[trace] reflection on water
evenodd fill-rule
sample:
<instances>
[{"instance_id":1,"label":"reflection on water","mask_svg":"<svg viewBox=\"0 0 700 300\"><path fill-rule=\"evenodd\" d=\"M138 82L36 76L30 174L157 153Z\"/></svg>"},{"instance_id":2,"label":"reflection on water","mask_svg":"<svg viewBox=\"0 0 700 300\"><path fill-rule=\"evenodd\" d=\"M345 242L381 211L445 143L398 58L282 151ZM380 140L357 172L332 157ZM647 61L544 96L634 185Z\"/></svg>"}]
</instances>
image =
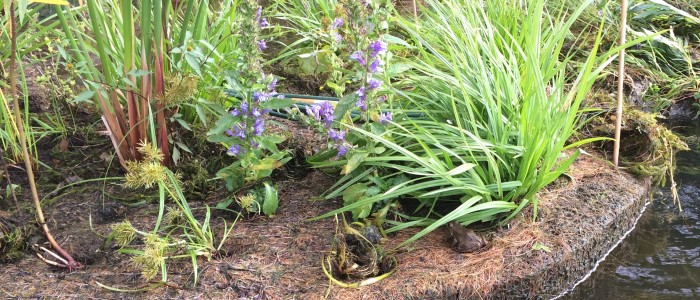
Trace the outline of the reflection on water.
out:
<instances>
[{"instance_id":1,"label":"reflection on water","mask_svg":"<svg viewBox=\"0 0 700 300\"><path fill-rule=\"evenodd\" d=\"M700 299L700 145L694 143L700 139L700 126L696 124L689 132L696 138L689 145L696 152L684 152L677 155L678 172L676 178L679 185L678 190L683 209L681 214L668 198L671 193L667 190L662 190L663 195L657 196L655 201L650 205L634 231L616 248L591 276L563 299Z\"/></svg>"}]
</instances>

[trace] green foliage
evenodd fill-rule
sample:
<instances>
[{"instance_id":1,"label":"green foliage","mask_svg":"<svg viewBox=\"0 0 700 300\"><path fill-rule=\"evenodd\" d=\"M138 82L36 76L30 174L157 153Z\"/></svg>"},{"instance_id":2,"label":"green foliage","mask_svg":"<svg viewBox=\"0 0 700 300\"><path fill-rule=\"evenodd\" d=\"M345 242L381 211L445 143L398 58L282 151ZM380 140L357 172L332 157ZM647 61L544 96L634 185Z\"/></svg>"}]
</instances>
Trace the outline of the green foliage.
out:
<instances>
[{"instance_id":1,"label":"green foliage","mask_svg":"<svg viewBox=\"0 0 700 300\"><path fill-rule=\"evenodd\" d=\"M578 151L566 151L591 140L566 145L568 139L580 123L579 112L581 103L601 71L612 59L618 48L597 56L600 34L596 37L592 52L576 73L567 73L568 58L560 52L569 35L570 27L576 18L591 1L585 3L565 19L557 19L546 13L543 1L528 1L527 5L500 1L488 1L484 4L470 1L427 1L427 7L419 20L398 18L398 22L411 40L401 43L415 45L416 56L401 62L412 67L399 86L412 87L409 92L397 91L405 101L406 111L417 110L424 117L397 119L384 131L347 126L357 135L377 142L383 151L367 150L369 155L345 174L329 197L365 188L353 182L371 182L366 187L378 186L382 192L351 202L342 208L320 216L325 217L345 211L362 212L367 206L399 198L408 198L418 202L418 207L426 209L427 213L416 212L406 216L409 220L401 223L393 222L393 231L412 226L428 226L401 245L408 244L449 221L456 220L465 225L481 221L496 221L505 222L529 204L537 204L536 193L563 173L578 155ZM409 179L387 189L375 184L371 178L387 178L406 175ZM457 208L444 216L432 210L441 203L456 202ZM352 162L352 158L337 164Z\"/></svg>"},{"instance_id":2,"label":"green foliage","mask_svg":"<svg viewBox=\"0 0 700 300\"><path fill-rule=\"evenodd\" d=\"M292 1L279 1L278 6L280 13L275 17L285 24L283 28L285 34L292 38L284 41L286 46L272 62L279 62L286 72L305 78L312 77L321 83L320 89L329 88L338 96L344 95L355 74L352 64L348 62L347 57L355 51L366 47L358 37L364 35L362 31L375 31L387 29L393 7L390 1L369 1L369 6L357 1L340 0L305 1L294 0ZM366 29L362 22L369 22ZM365 6L370 9L358 9ZM337 23L340 19L343 24Z\"/></svg>"}]
</instances>

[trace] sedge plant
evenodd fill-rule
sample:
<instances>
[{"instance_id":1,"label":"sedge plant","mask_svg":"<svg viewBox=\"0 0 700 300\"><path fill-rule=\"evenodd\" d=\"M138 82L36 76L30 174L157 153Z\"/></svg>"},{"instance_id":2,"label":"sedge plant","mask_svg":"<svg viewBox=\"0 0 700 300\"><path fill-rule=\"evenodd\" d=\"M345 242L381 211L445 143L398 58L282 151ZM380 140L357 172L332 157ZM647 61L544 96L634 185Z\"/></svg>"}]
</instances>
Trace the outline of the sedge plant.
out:
<instances>
[{"instance_id":1,"label":"sedge plant","mask_svg":"<svg viewBox=\"0 0 700 300\"><path fill-rule=\"evenodd\" d=\"M177 175L161 164L164 154L157 148L147 142L139 146L138 151L143 155L144 159L140 161L129 161L127 165L128 173L126 177L126 187L148 189L157 188L159 196L159 213L153 230L149 232L138 230L128 221L114 224L110 236L121 248L120 253L131 255L133 264L142 270L142 276L144 280L148 281L161 274L161 281L147 288L156 287L167 282L167 261L174 259L189 259L193 265L194 279L194 284L197 284L199 271L197 261L200 256L209 259L219 254L223 243L233 230L235 223L230 226L224 220L224 229L218 243L210 223L211 217L211 210L207 205L203 221L198 220L193 210L189 205L183 192ZM136 249L131 243L138 235L144 242L144 246L140 249ZM176 207L166 210L168 199L174 203Z\"/></svg>"}]
</instances>

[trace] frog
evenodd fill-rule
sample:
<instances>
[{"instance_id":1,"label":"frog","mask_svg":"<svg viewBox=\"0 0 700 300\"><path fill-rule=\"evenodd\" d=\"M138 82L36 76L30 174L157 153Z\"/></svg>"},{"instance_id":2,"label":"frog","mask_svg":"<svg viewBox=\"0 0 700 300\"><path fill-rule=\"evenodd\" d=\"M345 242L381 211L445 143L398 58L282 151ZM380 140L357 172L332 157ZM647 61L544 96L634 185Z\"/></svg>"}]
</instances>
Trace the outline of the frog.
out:
<instances>
[{"instance_id":1,"label":"frog","mask_svg":"<svg viewBox=\"0 0 700 300\"><path fill-rule=\"evenodd\" d=\"M460 253L467 253L476 252L481 249L487 246L487 242L485 238L475 233L473 230L465 228L457 221L451 221L448 225L448 230L453 240L452 245L453 250Z\"/></svg>"}]
</instances>

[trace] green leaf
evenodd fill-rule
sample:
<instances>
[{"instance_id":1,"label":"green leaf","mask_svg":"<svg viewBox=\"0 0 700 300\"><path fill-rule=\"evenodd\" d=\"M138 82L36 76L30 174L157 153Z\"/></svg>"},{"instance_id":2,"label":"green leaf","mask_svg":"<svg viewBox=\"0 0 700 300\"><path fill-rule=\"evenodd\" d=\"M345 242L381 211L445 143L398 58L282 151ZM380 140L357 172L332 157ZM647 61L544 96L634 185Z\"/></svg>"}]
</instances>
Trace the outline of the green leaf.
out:
<instances>
[{"instance_id":1,"label":"green leaf","mask_svg":"<svg viewBox=\"0 0 700 300\"><path fill-rule=\"evenodd\" d=\"M383 37L384 41L388 43L389 44L397 44L405 47L411 49L409 48L414 48L413 46L409 45L406 41L402 39L397 37L390 34L384 34Z\"/></svg>"},{"instance_id":2,"label":"green leaf","mask_svg":"<svg viewBox=\"0 0 700 300\"><path fill-rule=\"evenodd\" d=\"M344 191L343 196L344 204L347 205L351 204L355 202L356 202L363 197L369 188L366 184L362 183L357 183L350 186Z\"/></svg>"},{"instance_id":3,"label":"green leaf","mask_svg":"<svg viewBox=\"0 0 700 300\"><path fill-rule=\"evenodd\" d=\"M234 124L238 121L237 118L227 113L227 114L223 115L216 123L212 129L206 134L209 135L214 135L219 134L224 132L228 129L232 128Z\"/></svg>"},{"instance_id":4,"label":"green leaf","mask_svg":"<svg viewBox=\"0 0 700 300\"><path fill-rule=\"evenodd\" d=\"M337 104L334 111L334 120L342 120L346 113L354 106L356 99L356 94L353 93L345 96L340 99Z\"/></svg>"},{"instance_id":5,"label":"green leaf","mask_svg":"<svg viewBox=\"0 0 700 300\"><path fill-rule=\"evenodd\" d=\"M341 95L344 93L345 89L345 87L343 86L341 86L329 80L329 81L326 82L326 85L333 90L336 94L337 95Z\"/></svg>"},{"instance_id":6,"label":"green leaf","mask_svg":"<svg viewBox=\"0 0 700 300\"><path fill-rule=\"evenodd\" d=\"M86 90L77 95L73 100L70 101L73 103L77 103L89 101L92 99L95 94L95 92L90 90Z\"/></svg>"},{"instance_id":7,"label":"green leaf","mask_svg":"<svg viewBox=\"0 0 700 300\"><path fill-rule=\"evenodd\" d=\"M203 107L200 105L195 105L195 109L200 121L201 121L203 125L207 126L207 117Z\"/></svg>"},{"instance_id":8,"label":"green leaf","mask_svg":"<svg viewBox=\"0 0 700 300\"><path fill-rule=\"evenodd\" d=\"M361 165L364 160L368 157L368 153L364 151L354 151L350 156L346 165L342 168L341 173L342 174L348 174L355 170L357 167Z\"/></svg>"},{"instance_id":9,"label":"green leaf","mask_svg":"<svg viewBox=\"0 0 700 300\"><path fill-rule=\"evenodd\" d=\"M240 166L240 162L236 162L224 168L223 168L216 173L216 176L222 179L225 183L228 190L231 191L236 189L244 185L244 175Z\"/></svg>"},{"instance_id":10,"label":"green leaf","mask_svg":"<svg viewBox=\"0 0 700 300\"><path fill-rule=\"evenodd\" d=\"M277 189L273 186L266 182L264 183L265 195L262 210L265 215L269 216L273 215L278 207L278 194Z\"/></svg>"},{"instance_id":11,"label":"green leaf","mask_svg":"<svg viewBox=\"0 0 700 300\"><path fill-rule=\"evenodd\" d=\"M189 125L186 121L179 118L174 119L184 128L189 131L192 131L191 127Z\"/></svg>"},{"instance_id":12,"label":"green leaf","mask_svg":"<svg viewBox=\"0 0 700 300\"><path fill-rule=\"evenodd\" d=\"M220 209L226 209L229 205L233 203L234 199L231 197L230 197L226 199L217 203L215 207L215 208Z\"/></svg>"},{"instance_id":13,"label":"green leaf","mask_svg":"<svg viewBox=\"0 0 700 300\"><path fill-rule=\"evenodd\" d=\"M145 70L137 69L136 70L132 70L127 74L130 76L139 77L144 76L152 73L148 71Z\"/></svg>"},{"instance_id":14,"label":"green leaf","mask_svg":"<svg viewBox=\"0 0 700 300\"><path fill-rule=\"evenodd\" d=\"M261 109L262 108L271 109L280 109L290 107L296 102L291 99L283 98L284 99L273 98L260 104Z\"/></svg>"},{"instance_id":15,"label":"green leaf","mask_svg":"<svg viewBox=\"0 0 700 300\"><path fill-rule=\"evenodd\" d=\"M552 252L551 251L550 247L546 246L547 245L542 244L539 242L535 242L535 243L532 247L533 250L548 252Z\"/></svg>"},{"instance_id":16,"label":"green leaf","mask_svg":"<svg viewBox=\"0 0 700 300\"><path fill-rule=\"evenodd\" d=\"M347 206L357 202L366 196L367 191L368 192L369 188L366 184L362 183L357 183L352 185L345 190L343 194L344 205ZM353 218L355 219L359 219L367 217L371 212L372 204L367 204L352 210Z\"/></svg>"},{"instance_id":17,"label":"green leaf","mask_svg":"<svg viewBox=\"0 0 700 300\"><path fill-rule=\"evenodd\" d=\"M396 63L398 64L393 64L387 68L386 72L386 76L391 78L395 77L413 68L410 64L400 63Z\"/></svg>"},{"instance_id":18,"label":"green leaf","mask_svg":"<svg viewBox=\"0 0 700 300\"><path fill-rule=\"evenodd\" d=\"M180 153L179 149L177 147L173 147L173 151L172 156L173 161L176 165L179 161L181 156Z\"/></svg>"}]
</instances>

